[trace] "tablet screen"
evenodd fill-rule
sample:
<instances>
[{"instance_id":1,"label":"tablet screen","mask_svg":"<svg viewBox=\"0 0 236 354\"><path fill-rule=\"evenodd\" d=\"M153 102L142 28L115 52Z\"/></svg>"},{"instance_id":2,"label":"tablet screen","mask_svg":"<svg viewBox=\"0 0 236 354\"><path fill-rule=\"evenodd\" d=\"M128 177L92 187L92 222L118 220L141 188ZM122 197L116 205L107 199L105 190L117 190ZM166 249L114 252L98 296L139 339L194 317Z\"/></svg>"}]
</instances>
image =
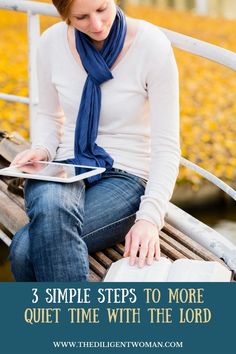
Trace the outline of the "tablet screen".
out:
<instances>
[{"instance_id":1,"label":"tablet screen","mask_svg":"<svg viewBox=\"0 0 236 354\"><path fill-rule=\"evenodd\" d=\"M76 165L56 163L30 162L27 163L19 166L18 164L17 169L20 172L28 174L37 174L43 176L47 176L65 178L69 178L94 170L91 166L91 168L87 167L83 167Z\"/></svg>"},{"instance_id":2,"label":"tablet screen","mask_svg":"<svg viewBox=\"0 0 236 354\"><path fill-rule=\"evenodd\" d=\"M38 161L34 161L23 164L19 164L15 166L11 166L5 169L0 171L0 174L11 176L21 176L27 178L31 178L60 181L68 181L73 180L82 179L95 174L103 172L105 169L101 168L68 164L54 162Z\"/></svg>"}]
</instances>

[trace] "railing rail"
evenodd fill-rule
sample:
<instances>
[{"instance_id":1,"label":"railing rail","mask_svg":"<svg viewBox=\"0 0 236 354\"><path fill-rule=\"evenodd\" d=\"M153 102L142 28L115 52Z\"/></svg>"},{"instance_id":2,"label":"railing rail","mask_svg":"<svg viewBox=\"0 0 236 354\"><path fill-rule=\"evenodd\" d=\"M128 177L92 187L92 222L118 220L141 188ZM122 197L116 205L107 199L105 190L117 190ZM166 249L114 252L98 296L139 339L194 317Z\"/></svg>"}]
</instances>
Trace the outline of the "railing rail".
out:
<instances>
[{"instance_id":1,"label":"railing rail","mask_svg":"<svg viewBox=\"0 0 236 354\"><path fill-rule=\"evenodd\" d=\"M59 17L58 13L56 9L53 5L34 1L22 0L1 0L0 4L0 8L15 11L28 13L29 11L33 14L39 14L48 16Z\"/></svg>"},{"instance_id":2,"label":"railing rail","mask_svg":"<svg viewBox=\"0 0 236 354\"><path fill-rule=\"evenodd\" d=\"M44 15L56 17L59 17L58 13L53 5L33 1L19 0L0 0L0 9L10 10L27 13L28 23L28 34L29 48L28 59L29 81L29 97L21 97L4 93L0 93L0 99L29 104L30 125L32 128L32 122L36 114L38 99L36 69L36 56L37 44L40 33L40 20L39 15ZM215 45L164 28L158 27L164 32L171 42L174 47L210 60L236 71L236 53ZM200 167L182 157L180 163L184 166L191 169L206 178L236 200L236 191L212 174Z\"/></svg>"}]
</instances>

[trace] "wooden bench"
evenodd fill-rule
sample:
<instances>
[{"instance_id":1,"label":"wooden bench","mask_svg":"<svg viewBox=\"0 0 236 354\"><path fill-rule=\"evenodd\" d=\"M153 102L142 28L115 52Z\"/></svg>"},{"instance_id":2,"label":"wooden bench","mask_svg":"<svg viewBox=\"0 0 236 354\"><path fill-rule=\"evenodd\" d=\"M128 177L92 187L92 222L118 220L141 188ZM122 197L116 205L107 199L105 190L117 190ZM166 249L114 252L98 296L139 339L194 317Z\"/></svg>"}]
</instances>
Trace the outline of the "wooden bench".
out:
<instances>
[{"instance_id":1,"label":"wooden bench","mask_svg":"<svg viewBox=\"0 0 236 354\"><path fill-rule=\"evenodd\" d=\"M10 237L28 221L24 208L23 191L22 185L18 179L3 177L0 180L0 226L1 238ZM223 261L186 235L169 224L166 223L160 234L161 254L173 261L180 258L186 258L200 260L215 260L224 264ZM101 281L104 277L111 264L122 257L124 249L124 244L120 243L112 247L96 253L89 255L90 273L90 281ZM14 136L0 131L0 168L7 167L17 153L29 147L29 145L26 141L16 134Z\"/></svg>"}]
</instances>

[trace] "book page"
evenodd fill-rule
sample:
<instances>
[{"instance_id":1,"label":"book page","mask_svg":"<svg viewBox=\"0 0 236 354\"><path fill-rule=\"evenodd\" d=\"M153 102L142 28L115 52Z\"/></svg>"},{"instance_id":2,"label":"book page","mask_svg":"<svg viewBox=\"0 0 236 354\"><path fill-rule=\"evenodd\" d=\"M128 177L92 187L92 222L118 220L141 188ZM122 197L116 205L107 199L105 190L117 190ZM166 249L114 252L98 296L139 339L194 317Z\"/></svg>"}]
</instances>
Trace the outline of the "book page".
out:
<instances>
[{"instance_id":1,"label":"book page","mask_svg":"<svg viewBox=\"0 0 236 354\"><path fill-rule=\"evenodd\" d=\"M231 280L231 272L226 267L222 265L218 262L212 261L205 261L185 259L179 259L174 262L171 267L169 272L167 281L170 282L227 282Z\"/></svg>"},{"instance_id":2,"label":"book page","mask_svg":"<svg viewBox=\"0 0 236 354\"><path fill-rule=\"evenodd\" d=\"M154 261L151 266L147 265L140 269L136 263L133 267L129 265L129 257L120 259L119 261L113 263L109 269L104 279L105 283L110 281L113 282L161 282L166 281L170 267L171 267L171 261L165 257L161 257L159 261Z\"/></svg>"}]
</instances>

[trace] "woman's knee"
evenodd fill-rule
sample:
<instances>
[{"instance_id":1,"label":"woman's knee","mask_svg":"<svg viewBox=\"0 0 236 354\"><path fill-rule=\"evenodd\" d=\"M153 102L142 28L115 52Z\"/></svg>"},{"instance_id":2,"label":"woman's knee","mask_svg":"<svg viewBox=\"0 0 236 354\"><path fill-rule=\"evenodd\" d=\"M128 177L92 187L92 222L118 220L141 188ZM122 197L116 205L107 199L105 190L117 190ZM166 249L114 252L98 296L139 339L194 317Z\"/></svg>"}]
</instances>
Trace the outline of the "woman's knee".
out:
<instances>
[{"instance_id":1,"label":"woman's knee","mask_svg":"<svg viewBox=\"0 0 236 354\"><path fill-rule=\"evenodd\" d=\"M84 202L84 190L85 188L83 184L79 184L75 185L71 184L65 184L53 182L32 181L28 181L25 188L25 203L28 214L31 220L35 217L55 217L60 216L63 212L69 215L80 215L81 211L83 212Z\"/></svg>"}]
</instances>

